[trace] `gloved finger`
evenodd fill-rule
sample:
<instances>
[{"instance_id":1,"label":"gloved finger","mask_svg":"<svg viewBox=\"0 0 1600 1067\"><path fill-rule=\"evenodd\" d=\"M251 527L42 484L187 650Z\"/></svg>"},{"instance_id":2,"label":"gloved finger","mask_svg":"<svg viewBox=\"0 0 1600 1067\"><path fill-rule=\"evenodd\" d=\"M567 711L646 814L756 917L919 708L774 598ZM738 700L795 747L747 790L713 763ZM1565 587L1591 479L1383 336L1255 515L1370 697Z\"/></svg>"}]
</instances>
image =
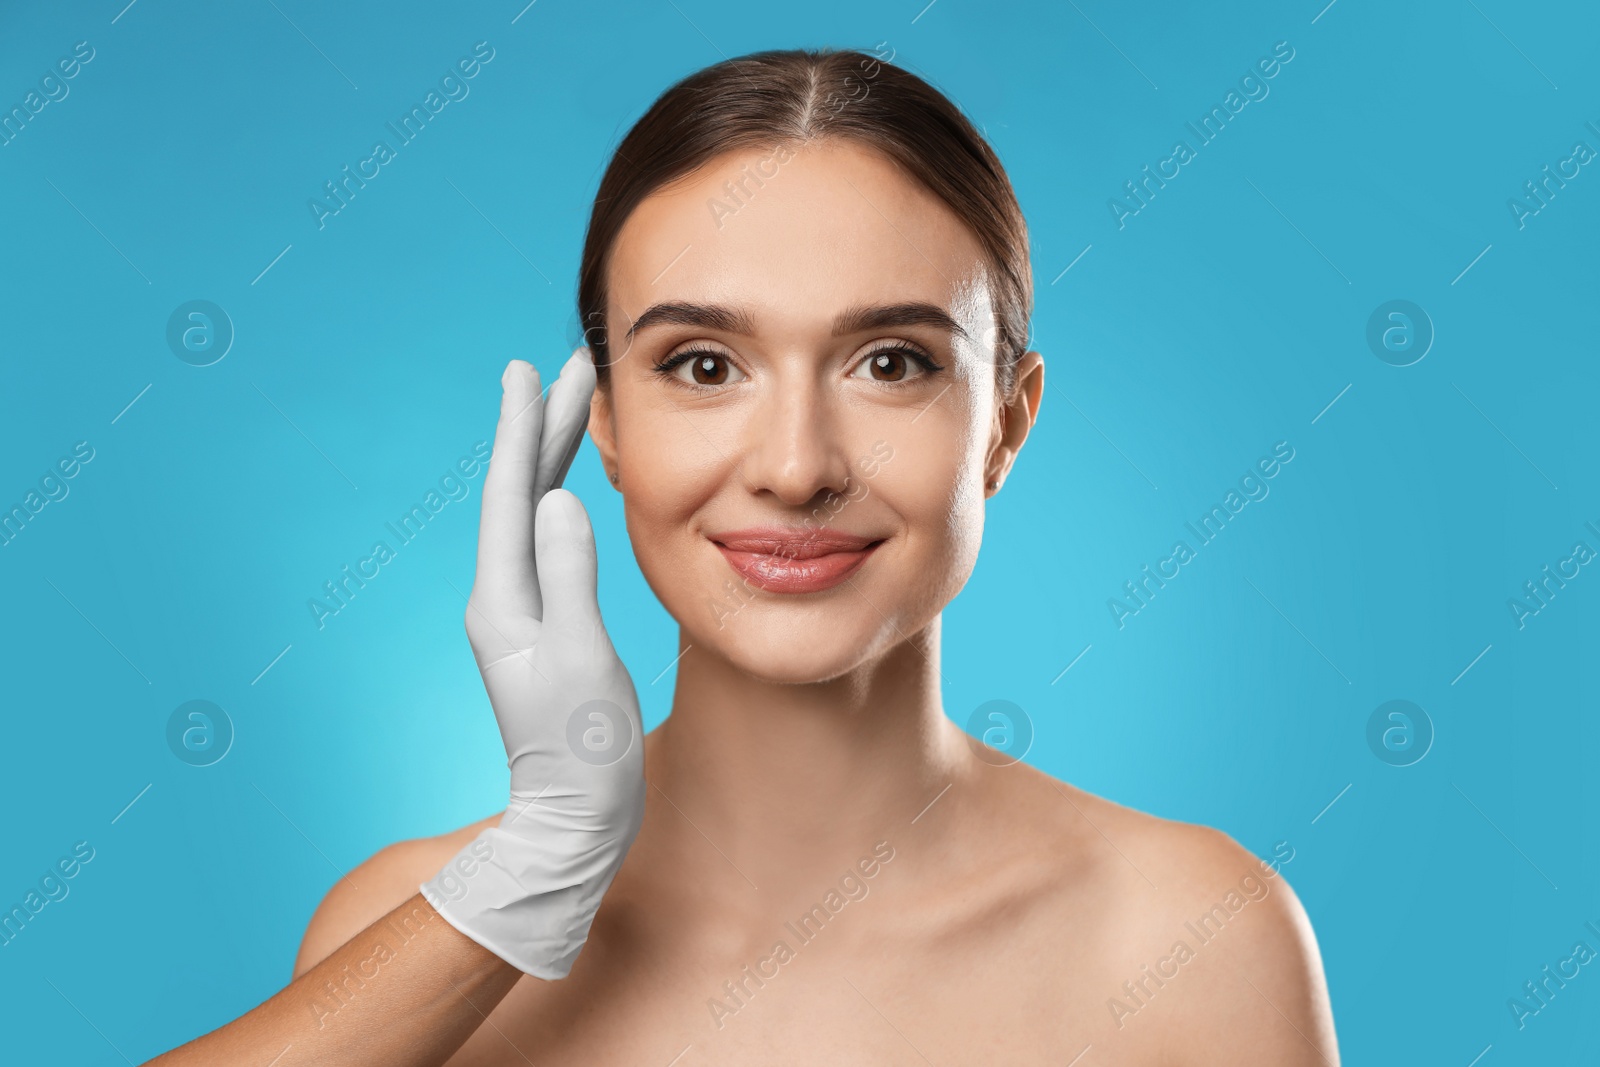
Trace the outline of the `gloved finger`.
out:
<instances>
[{"instance_id":1,"label":"gloved finger","mask_svg":"<svg viewBox=\"0 0 1600 1067\"><path fill-rule=\"evenodd\" d=\"M538 473L535 482L535 503L546 492L561 485L581 445L588 421L590 402L596 383L596 376L588 348L580 347L572 355L562 369L556 382L551 386L544 405L544 420L539 451Z\"/></svg>"},{"instance_id":2,"label":"gloved finger","mask_svg":"<svg viewBox=\"0 0 1600 1067\"><path fill-rule=\"evenodd\" d=\"M539 579L546 605L540 636L541 643L552 638L570 638L591 642L604 635L597 599L597 562L592 526L583 505L572 492L555 488L540 500L536 520L536 550ZM592 646L586 643L578 651L586 651Z\"/></svg>"},{"instance_id":3,"label":"gloved finger","mask_svg":"<svg viewBox=\"0 0 1600 1067\"><path fill-rule=\"evenodd\" d=\"M483 489L476 573L471 601L488 619L542 618L542 606L534 553L535 498L533 494L544 411L537 369L525 361L511 360L502 376L503 393L493 450Z\"/></svg>"}]
</instances>

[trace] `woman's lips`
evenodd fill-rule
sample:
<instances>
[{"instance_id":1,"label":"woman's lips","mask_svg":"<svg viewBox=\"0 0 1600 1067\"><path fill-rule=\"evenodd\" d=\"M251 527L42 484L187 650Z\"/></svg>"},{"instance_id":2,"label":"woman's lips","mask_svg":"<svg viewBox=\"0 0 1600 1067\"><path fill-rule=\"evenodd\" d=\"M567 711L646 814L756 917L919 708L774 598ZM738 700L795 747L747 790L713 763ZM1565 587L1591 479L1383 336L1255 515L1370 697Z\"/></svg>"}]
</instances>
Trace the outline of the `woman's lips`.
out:
<instances>
[{"instance_id":1,"label":"woman's lips","mask_svg":"<svg viewBox=\"0 0 1600 1067\"><path fill-rule=\"evenodd\" d=\"M769 592L797 594L823 591L844 582L862 566L883 541L828 531L792 531L779 528L737 530L710 537L733 568L752 584Z\"/></svg>"}]
</instances>

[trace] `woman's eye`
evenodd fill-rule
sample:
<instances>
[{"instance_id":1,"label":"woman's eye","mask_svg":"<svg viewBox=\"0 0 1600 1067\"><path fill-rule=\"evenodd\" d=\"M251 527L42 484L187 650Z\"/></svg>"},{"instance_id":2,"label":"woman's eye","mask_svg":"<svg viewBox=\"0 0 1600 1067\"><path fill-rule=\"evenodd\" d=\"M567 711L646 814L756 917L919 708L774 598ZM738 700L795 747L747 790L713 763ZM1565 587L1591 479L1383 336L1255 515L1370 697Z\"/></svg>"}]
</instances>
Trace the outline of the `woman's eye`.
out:
<instances>
[{"instance_id":1,"label":"woman's eye","mask_svg":"<svg viewBox=\"0 0 1600 1067\"><path fill-rule=\"evenodd\" d=\"M665 376L673 377L687 384L708 387L718 386L742 380L744 376L725 355L706 350L690 350L670 357L657 367L658 371Z\"/></svg>"},{"instance_id":2,"label":"woman's eye","mask_svg":"<svg viewBox=\"0 0 1600 1067\"><path fill-rule=\"evenodd\" d=\"M854 377L865 377L879 382L892 383L914 380L931 372L936 367L920 354L905 348L892 347L877 350L863 358Z\"/></svg>"}]
</instances>

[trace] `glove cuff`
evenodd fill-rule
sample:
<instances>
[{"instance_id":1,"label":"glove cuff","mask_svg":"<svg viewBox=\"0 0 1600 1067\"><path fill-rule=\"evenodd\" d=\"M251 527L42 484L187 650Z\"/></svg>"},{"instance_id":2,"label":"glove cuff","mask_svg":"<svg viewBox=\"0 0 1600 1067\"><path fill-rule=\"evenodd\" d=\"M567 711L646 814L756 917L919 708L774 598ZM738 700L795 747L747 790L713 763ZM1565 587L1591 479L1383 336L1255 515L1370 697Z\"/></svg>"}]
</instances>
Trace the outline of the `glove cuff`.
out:
<instances>
[{"instance_id":1,"label":"glove cuff","mask_svg":"<svg viewBox=\"0 0 1600 1067\"><path fill-rule=\"evenodd\" d=\"M561 858L548 846L496 827L486 828L432 879L419 887L428 903L459 932L524 972L546 980L566 978L586 939L599 904L620 865L621 853L613 857L590 854L574 860Z\"/></svg>"}]
</instances>

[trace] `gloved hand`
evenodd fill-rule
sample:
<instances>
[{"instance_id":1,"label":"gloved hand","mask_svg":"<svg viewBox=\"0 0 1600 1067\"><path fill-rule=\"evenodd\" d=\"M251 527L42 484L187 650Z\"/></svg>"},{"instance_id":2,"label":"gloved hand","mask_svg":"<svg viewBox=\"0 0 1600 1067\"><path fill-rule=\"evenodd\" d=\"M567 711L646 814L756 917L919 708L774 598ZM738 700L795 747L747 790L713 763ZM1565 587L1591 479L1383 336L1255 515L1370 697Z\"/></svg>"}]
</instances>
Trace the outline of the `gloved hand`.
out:
<instances>
[{"instance_id":1,"label":"gloved hand","mask_svg":"<svg viewBox=\"0 0 1600 1067\"><path fill-rule=\"evenodd\" d=\"M525 972L546 979L565 978L588 935L592 920L642 822L645 792L642 722L635 687L604 629L597 605L595 544L587 514L576 496L559 486L584 435L596 374L587 350L576 351L543 401L537 373L530 364L513 359L504 372L502 406L484 489L476 575L464 624L504 741L510 769L510 804L497 826L486 829L421 889L426 899L454 928Z\"/></svg>"}]
</instances>

